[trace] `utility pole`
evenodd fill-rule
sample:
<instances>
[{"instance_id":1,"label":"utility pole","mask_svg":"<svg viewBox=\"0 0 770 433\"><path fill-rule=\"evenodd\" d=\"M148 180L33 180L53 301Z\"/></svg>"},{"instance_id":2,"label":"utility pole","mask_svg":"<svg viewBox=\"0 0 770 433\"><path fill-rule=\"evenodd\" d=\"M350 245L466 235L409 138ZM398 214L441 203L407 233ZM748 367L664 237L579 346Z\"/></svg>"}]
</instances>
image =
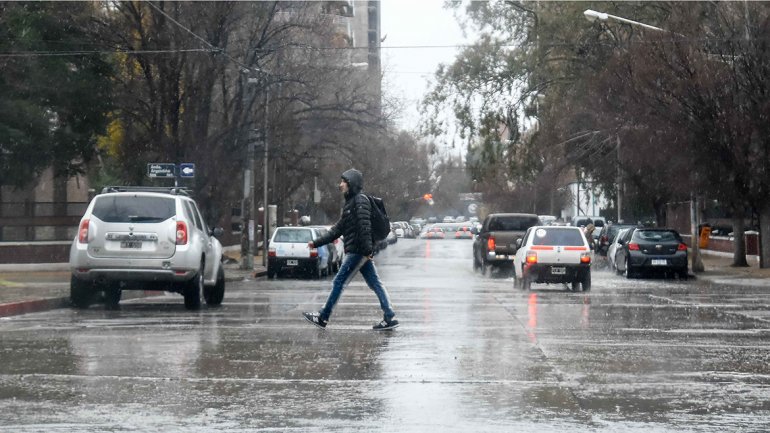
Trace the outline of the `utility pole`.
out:
<instances>
[{"instance_id":1,"label":"utility pole","mask_svg":"<svg viewBox=\"0 0 770 433\"><path fill-rule=\"evenodd\" d=\"M265 210L263 213L263 244L262 265L267 267L267 264L269 235L268 224L268 170L269 154L268 125L269 121L268 118L269 96L267 82L267 76L265 73L265 85L263 131L264 155L264 162L263 201L263 205Z\"/></svg>"},{"instance_id":2,"label":"utility pole","mask_svg":"<svg viewBox=\"0 0 770 433\"><path fill-rule=\"evenodd\" d=\"M616 151L617 163L616 165L617 169L617 177L616 181L618 190L617 191L617 223L622 223L622 206L623 186L623 182L621 166L621 144L620 137L621 136L617 135Z\"/></svg>"}]
</instances>

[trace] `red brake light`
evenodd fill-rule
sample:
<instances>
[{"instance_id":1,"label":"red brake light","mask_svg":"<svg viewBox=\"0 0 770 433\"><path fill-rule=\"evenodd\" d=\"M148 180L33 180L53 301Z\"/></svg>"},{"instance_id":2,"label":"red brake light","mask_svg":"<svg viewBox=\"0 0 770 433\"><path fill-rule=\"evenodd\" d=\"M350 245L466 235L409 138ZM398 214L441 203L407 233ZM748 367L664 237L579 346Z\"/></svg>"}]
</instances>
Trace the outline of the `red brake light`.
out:
<instances>
[{"instance_id":1,"label":"red brake light","mask_svg":"<svg viewBox=\"0 0 770 433\"><path fill-rule=\"evenodd\" d=\"M310 251L310 257L313 258L318 257L318 249L316 248L312 248Z\"/></svg>"},{"instance_id":2,"label":"red brake light","mask_svg":"<svg viewBox=\"0 0 770 433\"><path fill-rule=\"evenodd\" d=\"M631 250L637 251L641 249L637 243L628 243L628 249Z\"/></svg>"},{"instance_id":3,"label":"red brake light","mask_svg":"<svg viewBox=\"0 0 770 433\"><path fill-rule=\"evenodd\" d=\"M590 253L586 252L587 253L582 253L580 257L580 262L584 264L588 264L591 262L591 258Z\"/></svg>"},{"instance_id":4,"label":"red brake light","mask_svg":"<svg viewBox=\"0 0 770 433\"><path fill-rule=\"evenodd\" d=\"M186 245L188 241L188 231L187 224L182 221L177 221L176 226L176 245Z\"/></svg>"},{"instance_id":5,"label":"red brake light","mask_svg":"<svg viewBox=\"0 0 770 433\"><path fill-rule=\"evenodd\" d=\"M495 244L495 240L493 236L490 236L488 239L487 245L488 251L494 251L496 246Z\"/></svg>"},{"instance_id":6,"label":"red brake light","mask_svg":"<svg viewBox=\"0 0 770 433\"><path fill-rule=\"evenodd\" d=\"M89 229L90 220L89 219L85 219L81 222L78 233L78 237L79 243L88 243L88 239Z\"/></svg>"},{"instance_id":7,"label":"red brake light","mask_svg":"<svg viewBox=\"0 0 770 433\"><path fill-rule=\"evenodd\" d=\"M677 250L680 251L687 251L687 245L683 243L680 243L678 246Z\"/></svg>"},{"instance_id":8,"label":"red brake light","mask_svg":"<svg viewBox=\"0 0 770 433\"><path fill-rule=\"evenodd\" d=\"M269 247L268 252L268 256L271 257L276 257L276 249L273 247Z\"/></svg>"},{"instance_id":9,"label":"red brake light","mask_svg":"<svg viewBox=\"0 0 770 433\"><path fill-rule=\"evenodd\" d=\"M533 251L528 251L526 257L526 263L531 264L536 264L537 262L537 253Z\"/></svg>"}]
</instances>

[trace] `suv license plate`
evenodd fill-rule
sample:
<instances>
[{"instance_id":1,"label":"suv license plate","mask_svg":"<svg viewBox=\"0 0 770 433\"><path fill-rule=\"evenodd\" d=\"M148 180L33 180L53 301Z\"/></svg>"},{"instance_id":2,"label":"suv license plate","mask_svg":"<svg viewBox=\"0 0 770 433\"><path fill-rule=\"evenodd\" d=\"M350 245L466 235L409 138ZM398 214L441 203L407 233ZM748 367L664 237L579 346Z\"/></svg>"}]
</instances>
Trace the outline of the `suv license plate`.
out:
<instances>
[{"instance_id":1,"label":"suv license plate","mask_svg":"<svg viewBox=\"0 0 770 433\"><path fill-rule=\"evenodd\" d=\"M665 259L652 259L651 262L652 265L656 266L663 265L663 266L667 265L667 260Z\"/></svg>"},{"instance_id":2,"label":"suv license plate","mask_svg":"<svg viewBox=\"0 0 770 433\"><path fill-rule=\"evenodd\" d=\"M298 265L298 260L287 260L287 266L294 266Z\"/></svg>"},{"instance_id":3,"label":"suv license plate","mask_svg":"<svg viewBox=\"0 0 770 433\"><path fill-rule=\"evenodd\" d=\"M128 249L141 249L142 247L142 241L134 240L128 240L126 241L121 241L120 246L121 248Z\"/></svg>"},{"instance_id":4,"label":"suv license plate","mask_svg":"<svg viewBox=\"0 0 770 433\"><path fill-rule=\"evenodd\" d=\"M566 268L564 267L552 267L551 269L551 273L555 275L564 275L566 272Z\"/></svg>"}]
</instances>

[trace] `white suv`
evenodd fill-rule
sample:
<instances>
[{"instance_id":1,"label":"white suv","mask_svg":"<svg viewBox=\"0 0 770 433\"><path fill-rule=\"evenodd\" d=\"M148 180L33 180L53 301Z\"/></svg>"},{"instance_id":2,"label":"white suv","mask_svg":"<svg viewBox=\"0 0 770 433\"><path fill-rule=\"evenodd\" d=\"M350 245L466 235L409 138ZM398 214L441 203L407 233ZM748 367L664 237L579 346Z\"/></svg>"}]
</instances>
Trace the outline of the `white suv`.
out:
<instances>
[{"instance_id":1,"label":"white suv","mask_svg":"<svg viewBox=\"0 0 770 433\"><path fill-rule=\"evenodd\" d=\"M183 294L186 309L198 309L201 304L201 294L209 306L222 303L225 289L225 278L222 263L222 246L214 236L221 235L222 229L209 230L195 202L181 188L127 187L107 187L91 201L80 223L78 233L71 246L69 263L71 271L71 301L75 307L87 308L93 301L97 293L103 292L106 307L113 308L119 303L122 290L164 290Z\"/></svg>"},{"instance_id":2,"label":"white suv","mask_svg":"<svg viewBox=\"0 0 770 433\"><path fill-rule=\"evenodd\" d=\"M591 267L592 253L583 232L579 227L557 226L533 226L527 230L523 238L517 241L518 249L514 258L515 286L528 291L533 283L571 283L572 290L577 291L581 286L585 292L591 289Z\"/></svg>"}]
</instances>

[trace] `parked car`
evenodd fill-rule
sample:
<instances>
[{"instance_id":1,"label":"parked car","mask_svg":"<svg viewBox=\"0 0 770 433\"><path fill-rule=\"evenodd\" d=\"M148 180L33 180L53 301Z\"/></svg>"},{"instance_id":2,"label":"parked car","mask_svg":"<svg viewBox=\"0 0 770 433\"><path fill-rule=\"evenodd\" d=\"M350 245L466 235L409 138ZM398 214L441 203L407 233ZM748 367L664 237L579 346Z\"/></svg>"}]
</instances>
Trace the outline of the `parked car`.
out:
<instances>
[{"instance_id":1,"label":"parked car","mask_svg":"<svg viewBox=\"0 0 770 433\"><path fill-rule=\"evenodd\" d=\"M321 234L320 229L313 227L278 227L272 234L268 247L268 263L267 270L268 278L274 278L282 272L286 271L293 272L303 272L315 278L319 278L329 273L331 260L328 248L324 246L317 248L309 248L308 242L318 239Z\"/></svg>"},{"instance_id":2,"label":"parked car","mask_svg":"<svg viewBox=\"0 0 770 433\"><path fill-rule=\"evenodd\" d=\"M570 283L572 290L576 291L582 287L583 292L591 289L591 252L588 241L579 227L536 226L528 229L523 238L516 241L519 247L515 255L514 264L514 283L519 289L530 290L532 283Z\"/></svg>"},{"instance_id":3,"label":"parked car","mask_svg":"<svg viewBox=\"0 0 770 433\"><path fill-rule=\"evenodd\" d=\"M522 237L529 228L540 224L538 216L534 214L512 213L498 213L487 215L473 243L473 270L480 269L483 273L490 267L510 267L517 249L516 241Z\"/></svg>"},{"instance_id":4,"label":"parked car","mask_svg":"<svg viewBox=\"0 0 770 433\"><path fill-rule=\"evenodd\" d=\"M665 273L673 273L685 280L688 276L688 249L677 230L661 228L631 228L618 241L620 245L616 249L614 263L618 272L629 278L650 272Z\"/></svg>"},{"instance_id":5,"label":"parked car","mask_svg":"<svg viewBox=\"0 0 770 433\"><path fill-rule=\"evenodd\" d=\"M162 290L183 294L186 309L200 308L202 295L208 305L220 305L225 291L225 276L222 261L222 244L215 238L223 233L221 228L211 229L206 225L197 205L183 188L125 187L106 187L91 200L80 222L78 232L70 248L69 264L71 273L70 298L74 307L87 308L94 300L97 293L102 292L107 308L117 307L123 290Z\"/></svg>"},{"instance_id":6,"label":"parked car","mask_svg":"<svg viewBox=\"0 0 770 433\"><path fill-rule=\"evenodd\" d=\"M615 262L615 258L617 249L620 245L619 240L622 239L625 234L631 228L621 228L614 237L611 241L606 255L609 262L609 267L617 272L617 267Z\"/></svg>"},{"instance_id":7,"label":"parked car","mask_svg":"<svg viewBox=\"0 0 770 433\"><path fill-rule=\"evenodd\" d=\"M607 256L611 244L615 239L619 231L623 229L635 227L633 224L606 224L599 230L598 239L596 243L596 252L603 256Z\"/></svg>"},{"instance_id":8,"label":"parked car","mask_svg":"<svg viewBox=\"0 0 770 433\"><path fill-rule=\"evenodd\" d=\"M345 255L344 248L344 237L341 236L332 242L326 245L330 254L330 268L327 273L334 273L338 271L341 265ZM328 232L331 226L311 226L319 229L321 236Z\"/></svg>"}]
</instances>

